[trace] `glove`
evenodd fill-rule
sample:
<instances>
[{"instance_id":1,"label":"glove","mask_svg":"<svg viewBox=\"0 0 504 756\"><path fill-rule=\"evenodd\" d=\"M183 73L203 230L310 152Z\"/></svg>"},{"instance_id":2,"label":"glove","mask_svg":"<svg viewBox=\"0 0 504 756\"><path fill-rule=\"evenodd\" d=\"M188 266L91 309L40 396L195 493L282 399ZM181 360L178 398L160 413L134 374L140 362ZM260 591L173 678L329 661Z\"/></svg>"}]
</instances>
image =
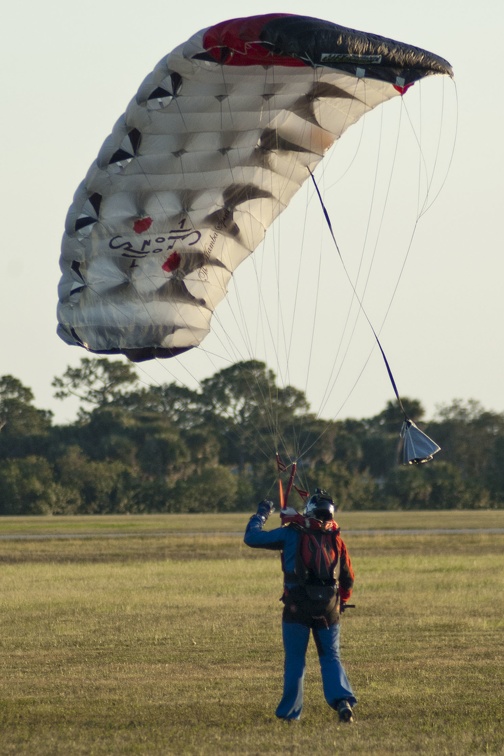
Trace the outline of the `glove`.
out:
<instances>
[{"instance_id":1,"label":"glove","mask_svg":"<svg viewBox=\"0 0 504 756\"><path fill-rule=\"evenodd\" d=\"M274 510L274 506L272 501L268 500L264 500L259 503L256 514L261 517L264 524L270 515Z\"/></svg>"}]
</instances>

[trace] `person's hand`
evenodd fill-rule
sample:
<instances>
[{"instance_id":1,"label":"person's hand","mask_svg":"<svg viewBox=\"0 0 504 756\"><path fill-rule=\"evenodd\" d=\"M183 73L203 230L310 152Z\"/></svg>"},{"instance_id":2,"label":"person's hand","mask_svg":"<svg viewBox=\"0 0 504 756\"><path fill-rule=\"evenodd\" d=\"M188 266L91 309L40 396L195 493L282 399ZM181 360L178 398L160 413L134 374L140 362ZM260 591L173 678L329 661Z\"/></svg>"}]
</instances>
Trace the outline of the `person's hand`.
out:
<instances>
[{"instance_id":1,"label":"person's hand","mask_svg":"<svg viewBox=\"0 0 504 756\"><path fill-rule=\"evenodd\" d=\"M268 500L264 500L259 503L257 509L257 513L262 519L264 524L270 515L274 510L274 505L272 501Z\"/></svg>"}]
</instances>

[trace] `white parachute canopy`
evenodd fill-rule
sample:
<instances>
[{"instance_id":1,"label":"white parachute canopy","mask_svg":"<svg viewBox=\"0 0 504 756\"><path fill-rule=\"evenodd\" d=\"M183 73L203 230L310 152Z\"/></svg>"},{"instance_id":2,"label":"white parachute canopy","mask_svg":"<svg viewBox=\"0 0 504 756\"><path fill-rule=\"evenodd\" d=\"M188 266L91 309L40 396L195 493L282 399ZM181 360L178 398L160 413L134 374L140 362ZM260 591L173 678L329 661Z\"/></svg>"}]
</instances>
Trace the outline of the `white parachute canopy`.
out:
<instances>
[{"instance_id":1,"label":"white parachute canopy","mask_svg":"<svg viewBox=\"0 0 504 756\"><path fill-rule=\"evenodd\" d=\"M210 330L213 311L226 295L232 272L258 247L271 223L284 209L336 139L367 112L391 98L403 95L411 84L431 74L453 75L449 64L440 57L411 46L316 19L283 14L276 14L226 21L198 33L167 56L149 74L108 137L76 193L68 214L62 243L57 332L65 342L98 353L122 353L134 361L177 355L200 344Z\"/></svg>"}]
</instances>

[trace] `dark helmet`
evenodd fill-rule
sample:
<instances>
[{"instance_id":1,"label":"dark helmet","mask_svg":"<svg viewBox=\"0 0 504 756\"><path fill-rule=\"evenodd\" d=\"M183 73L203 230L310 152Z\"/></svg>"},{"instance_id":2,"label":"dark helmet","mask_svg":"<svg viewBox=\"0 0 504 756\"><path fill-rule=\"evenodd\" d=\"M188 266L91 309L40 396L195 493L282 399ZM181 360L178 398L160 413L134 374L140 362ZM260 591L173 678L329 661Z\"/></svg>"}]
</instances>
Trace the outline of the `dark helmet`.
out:
<instances>
[{"instance_id":1,"label":"dark helmet","mask_svg":"<svg viewBox=\"0 0 504 756\"><path fill-rule=\"evenodd\" d=\"M334 502L329 494L323 490L317 488L314 495L311 496L306 503L303 513L305 516L326 522L332 520L335 510Z\"/></svg>"}]
</instances>

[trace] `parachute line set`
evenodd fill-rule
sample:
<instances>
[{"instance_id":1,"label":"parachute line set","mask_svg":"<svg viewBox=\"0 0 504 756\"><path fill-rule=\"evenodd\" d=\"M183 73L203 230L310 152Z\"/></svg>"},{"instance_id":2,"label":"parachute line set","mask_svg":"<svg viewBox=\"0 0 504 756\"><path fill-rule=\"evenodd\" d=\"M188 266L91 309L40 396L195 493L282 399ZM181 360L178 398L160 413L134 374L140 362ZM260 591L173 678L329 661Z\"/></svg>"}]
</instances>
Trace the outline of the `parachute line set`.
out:
<instances>
[{"instance_id":1,"label":"parachute line set","mask_svg":"<svg viewBox=\"0 0 504 756\"><path fill-rule=\"evenodd\" d=\"M262 243L267 230L306 181L311 178L335 245L361 309L374 334L404 416L403 445L409 462L429 459L439 448L425 436L405 414L385 353L346 270L314 172L334 142L368 112L395 97L402 97L414 83L433 75L453 76L449 62L423 49L314 18L287 14L272 14L226 21L199 32L162 59L144 81L106 141L76 192L66 220L61 252L57 334L66 342L98 354L122 354L134 362L178 356L200 346L220 316L216 309L225 299L235 271ZM244 306L239 318L248 318Z\"/></svg>"}]
</instances>

